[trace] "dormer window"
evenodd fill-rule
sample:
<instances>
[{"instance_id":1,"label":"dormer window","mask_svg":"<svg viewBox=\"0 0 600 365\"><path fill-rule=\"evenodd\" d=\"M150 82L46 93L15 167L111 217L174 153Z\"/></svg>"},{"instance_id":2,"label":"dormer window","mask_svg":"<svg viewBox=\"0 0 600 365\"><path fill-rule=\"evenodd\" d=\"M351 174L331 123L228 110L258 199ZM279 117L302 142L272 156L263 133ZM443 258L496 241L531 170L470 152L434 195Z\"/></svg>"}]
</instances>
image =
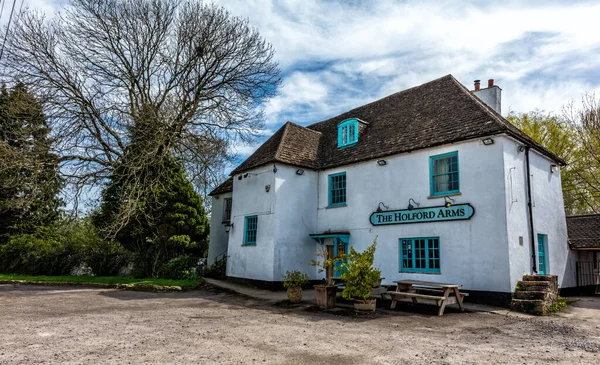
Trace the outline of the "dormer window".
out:
<instances>
[{"instance_id":1,"label":"dormer window","mask_svg":"<svg viewBox=\"0 0 600 365\"><path fill-rule=\"evenodd\" d=\"M359 128L357 119L350 119L345 121L338 125L338 148L350 146L358 142L358 136Z\"/></svg>"}]
</instances>

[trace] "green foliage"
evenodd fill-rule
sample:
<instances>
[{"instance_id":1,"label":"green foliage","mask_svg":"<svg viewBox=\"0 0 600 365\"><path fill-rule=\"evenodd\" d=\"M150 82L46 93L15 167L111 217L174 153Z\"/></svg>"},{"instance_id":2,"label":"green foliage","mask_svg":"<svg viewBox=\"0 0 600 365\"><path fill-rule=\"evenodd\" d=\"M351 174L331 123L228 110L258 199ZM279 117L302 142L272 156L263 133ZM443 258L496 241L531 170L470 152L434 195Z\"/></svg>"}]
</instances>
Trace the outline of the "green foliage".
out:
<instances>
[{"instance_id":1,"label":"green foliage","mask_svg":"<svg viewBox=\"0 0 600 365\"><path fill-rule=\"evenodd\" d=\"M20 83L9 91L3 85L0 91L0 244L6 243L11 235L32 234L40 227L45 227L55 222L58 217L58 209L63 202L57 197L62 187L63 183L59 175L58 157L51 150L53 141L49 135L50 131L41 105L31 93Z\"/></svg>"},{"instance_id":2,"label":"green foliage","mask_svg":"<svg viewBox=\"0 0 600 365\"><path fill-rule=\"evenodd\" d=\"M118 275L121 268L128 265L133 259L132 255L115 242L105 241L100 238L90 220L86 218L75 220L63 218L50 227L40 227L33 233L15 235L11 236L5 244L0 246L0 272L39 275L68 275L73 267L78 266L84 262L90 266L95 275Z\"/></svg>"},{"instance_id":3,"label":"green foliage","mask_svg":"<svg viewBox=\"0 0 600 365\"><path fill-rule=\"evenodd\" d=\"M553 313L555 313L567 307L567 302L563 301L558 301L554 303L548 308L548 312Z\"/></svg>"},{"instance_id":4,"label":"green foliage","mask_svg":"<svg viewBox=\"0 0 600 365\"><path fill-rule=\"evenodd\" d=\"M575 123L569 122L567 118L537 110L526 113L516 113L512 112L507 116L508 120L537 142L566 161L568 165L561 167L561 180L566 214L580 214L600 209L600 196L589 182L598 180L594 177L588 178L587 174L591 171L593 175L597 175L594 171L594 150L600 153L600 144L596 147L589 141L594 140L593 135L600 135L599 131L588 131L577 127ZM600 162L597 168L600 172ZM600 137L595 137L599 142Z\"/></svg>"},{"instance_id":5,"label":"green foliage","mask_svg":"<svg viewBox=\"0 0 600 365\"><path fill-rule=\"evenodd\" d=\"M0 271L7 273L42 275L68 275L73 267L79 265L84 259L83 255L79 251L76 243L68 242L48 229L41 229L34 234L23 234L11 236L6 243L0 246Z\"/></svg>"},{"instance_id":6,"label":"green foliage","mask_svg":"<svg viewBox=\"0 0 600 365\"><path fill-rule=\"evenodd\" d=\"M172 279L183 279L190 274L188 268L189 256L181 256L170 260L163 265L161 272L161 277Z\"/></svg>"},{"instance_id":7,"label":"green foliage","mask_svg":"<svg viewBox=\"0 0 600 365\"><path fill-rule=\"evenodd\" d=\"M205 277L214 278L222 278L225 276L226 270L226 260L220 260L207 267L204 271L204 275Z\"/></svg>"},{"instance_id":8,"label":"green foliage","mask_svg":"<svg viewBox=\"0 0 600 365\"><path fill-rule=\"evenodd\" d=\"M362 253L357 252L354 248L350 247L350 254L347 254L337 260L340 264L340 268L342 272L341 277L344 281L345 288L342 293L342 297L347 300L360 299L365 300L369 298L374 287L378 286L380 281L380 270L373 268L374 259L374 255L376 248L376 238L373 243Z\"/></svg>"},{"instance_id":9,"label":"green foliage","mask_svg":"<svg viewBox=\"0 0 600 365\"><path fill-rule=\"evenodd\" d=\"M287 271L283 278L283 286L286 288L294 288L299 287L301 288L305 286L309 283L309 279L308 275L297 270Z\"/></svg>"},{"instance_id":10,"label":"green foliage","mask_svg":"<svg viewBox=\"0 0 600 365\"><path fill-rule=\"evenodd\" d=\"M326 247L322 247L324 248L319 249L315 255L318 257L318 260L311 260L307 263L312 266L318 267L318 272L320 273L326 271L331 268L333 268L336 262L336 258L328 258L328 255ZM328 285L331 285L331 280L329 277L328 281Z\"/></svg>"},{"instance_id":11,"label":"green foliage","mask_svg":"<svg viewBox=\"0 0 600 365\"><path fill-rule=\"evenodd\" d=\"M138 176L161 175L161 183L147 190L142 189L141 192L151 192L140 198L137 206L132 208L131 216L127 224L117 230L116 239L125 248L136 255L136 275L144 277L160 277L163 266L169 258L185 255L200 256L205 255L208 245L209 224L202 204L202 200L186 177L182 169L172 157L156 161L154 168L134 173L125 167L117 171L102 195L102 205L93 218L95 225L104 232L111 232L119 222L119 215L123 210L134 183L144 184L145 179L131 180L133 174Z\"/></svg>"}]
</instances>

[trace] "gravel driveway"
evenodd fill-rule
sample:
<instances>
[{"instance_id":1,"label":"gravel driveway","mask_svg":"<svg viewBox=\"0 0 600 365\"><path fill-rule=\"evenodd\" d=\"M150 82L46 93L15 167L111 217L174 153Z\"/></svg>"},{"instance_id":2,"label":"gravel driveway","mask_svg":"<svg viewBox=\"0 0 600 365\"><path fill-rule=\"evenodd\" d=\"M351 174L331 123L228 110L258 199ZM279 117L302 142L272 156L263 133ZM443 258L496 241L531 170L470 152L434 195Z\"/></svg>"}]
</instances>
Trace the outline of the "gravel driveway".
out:
<instances>
[{"instance_id":1,"label":"gravel driveway","mask_svg":"<svg viewBox=\"0 0 600 365\"><path fill-rule=\"evenodd\" d=\"M600 364L600 298L582 300L560 315L542 318L509 316L487 313L448 313L442 317L398 311L379 311L373 315L356 316L349 312L325 313L305 307L287 308L233 294L204 290L182 293L149 293L109 290L0 285L0 364L33 364L48 363L87 364L91 363L114 364L189 364L193 363L212 364L427 364L538 363L573 364L577 363Z\"/></svg>"}]
</instances>

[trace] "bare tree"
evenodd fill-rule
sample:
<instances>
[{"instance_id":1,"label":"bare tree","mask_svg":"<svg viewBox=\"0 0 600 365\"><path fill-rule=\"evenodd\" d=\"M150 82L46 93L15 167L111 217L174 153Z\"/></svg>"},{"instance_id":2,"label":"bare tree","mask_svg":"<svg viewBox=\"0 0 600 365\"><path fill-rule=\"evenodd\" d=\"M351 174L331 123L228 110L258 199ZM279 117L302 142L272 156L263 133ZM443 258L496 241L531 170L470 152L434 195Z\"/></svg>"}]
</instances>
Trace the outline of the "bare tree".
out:
<instances>
[{"instance_id":1,"label":"bare tree","mask_svg":"<svg viewBox=\"0 0 600 365\"><path fill-rule=\"evenodd\" d=\"M138 198L152 190L152 186L161 183L160 174L150 178L135 173L146 171L148 164L174 154L190 173L206 184L215 173L212 169L227 160L229 147L233 140L249 141L263 124L262 104L275 93L280 80L273 49L245 19L233 16L221 7L196 1L142 0L72 0L66 10L49 20L43 14L27 9L21 12L7 34L8 44L0 64L6 82L21 82L42 99L48 119L58 140L57 147L67 179L80 192L83 188L103 183L107 177L114 173L118 164L128 164L127 193L119 219L123 225L131 216ZM133 130L143 145L131 148Z\"/></svg>"}]
</instances>

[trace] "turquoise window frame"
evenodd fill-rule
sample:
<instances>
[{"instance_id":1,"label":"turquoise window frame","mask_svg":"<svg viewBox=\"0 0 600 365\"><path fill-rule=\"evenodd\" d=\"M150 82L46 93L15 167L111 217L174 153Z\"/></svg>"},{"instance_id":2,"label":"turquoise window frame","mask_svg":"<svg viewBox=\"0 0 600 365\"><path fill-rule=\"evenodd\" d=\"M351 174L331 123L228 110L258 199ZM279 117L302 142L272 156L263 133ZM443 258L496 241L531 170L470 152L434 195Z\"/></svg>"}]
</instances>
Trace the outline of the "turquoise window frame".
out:
<instances>
[{"instance_id":1,"label":"turquoise window frame","mask_svg":"<svg viewBox=\"0 0 600 365\"><path fill-rule=\"evenodd\" d=\"M244 232L244 236L243 245L256 245L257 238L258 224L258 218L257 214L252 216L245 216Z\"/></svg>"},{"instance_id":2,"label":"turquoise window frame","mask_svg":"<svg viewBox=\"0 0 600 365\"><path fill-rule=\"evenodd\" d=\"M460 193L460 169L458 151L432 156L430 158L430 196L443 196L451 194L455 194ZM435 177L440 176L447 175L451 175L453 174L456 173L457 180L456 181L457 185L457 189L442 191L436 191L435 181ZM456 157L456 171L452 171L445 173L438 174L434 174L434 165L436 160L448 158L449 157Z\"/></svg>"},{"instance_id":3,"label":"turquoise window frame","mask_svg":"<svg viewBox=\"0 0 600 365\"><path fill-rule=\"evenodd\" d=\"M358 120L354 119L349 120L345 121L338 125L338 148L347 147L354 145L358 142ZM345 132L346 138L345 142L343 138Z\"/></svg>"},{"instance_id":4,"label":"turquoise window frame","mask_svg":"<svg viewBox=\"0 0 600 365\"><path fill-rule=\"evenodd\" d=\"M337 173L328 175L328 206L333 207L339 206L343 206L347 204L347 181L346 172ZM340 176L344 176L343 188L338 188L334 187L334 180ZM334 198L334 191L343 191L343 202L341 201L333 202Z\"/></svg>"},{"instance_id":5,"label":"turquoise window frame","mask_svg":"<svg viewBox=\"0 0 600 365\"><path fill-rule=\"evenodd\" d=\"M399 238L399 272L414 273L433 273L437 274L441 273L441 250L439 237L413 237L409 238ZM415 242L422 239L425 243L424 253L426 257L417 257L415 243ZM405 253L404 244L410 242L411 246L411 251L410 256ZM417 266L424 266L422 265L417 265L417 261L422 259L426 267L421 267L417 268ZM433 247L434 240L437 240L437 248ZM435 254L431 255L434 250L437 250L437 258ZM437 262L437 267L430 264ZM405 265L409 263L411 265Z\"/></svg>"}]
</instances>

